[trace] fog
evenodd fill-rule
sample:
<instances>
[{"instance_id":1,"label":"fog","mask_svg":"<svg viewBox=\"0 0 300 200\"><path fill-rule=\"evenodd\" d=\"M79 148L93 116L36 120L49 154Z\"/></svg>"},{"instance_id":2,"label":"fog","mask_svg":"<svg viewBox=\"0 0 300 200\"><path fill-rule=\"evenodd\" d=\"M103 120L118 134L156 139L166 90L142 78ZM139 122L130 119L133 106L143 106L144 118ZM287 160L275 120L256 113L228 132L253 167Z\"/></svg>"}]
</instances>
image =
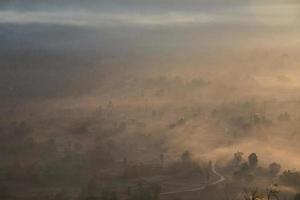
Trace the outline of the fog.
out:
<instances>
[{"instance_id":1,"label":"fog","mask_svg":"<svg viewBox=\"0 0 300 200\"><path fill-rule=\"evenodd\" d=\"M95 182L98 190L108 187L121 199L134 199L121 192L138 181L150 182L157 177L172 177L166 181L156 182L161 186L160 199L175 199L163 194L172 191L183 191L178 185L170 187L170 182L180 182L186 190L194 190L191 186L200 184L192 177L173 177L173 176L198 167L202 169L201 184L205 173L212 174L206 184L214 188L197 190L199 199L218 199L211 190L230 191L231 199L242 199L243 188L255 185L262 190L275 182L280 184L282 198L291 199L299 190L300 179L290 177L300 176L299 140L300 100L299 92L300 30L299 26L300 6L299 1L265 0L261 1L179 0L150 1L140 0L35 1L5 0L0 2L0 111L1 157L0 190L11 198L30 199L37 194L49 194L53 191L62 191L72 198L86 199L99 193L87 192L90 182ZM274 162L280 165L280 170L271 179L268 173L269 165ZM247 164L247 157L253 153L258 154L258 168L252 168L250 156ZM236 164L233 155L237 152L243 152L243 158ZM183 199L196 199L188 192L179 197ZM21 173L25 170L33 171L31 179ZM125 163L125 176L120 174L123 159ZM224 179L224 183L217 184L218 172ZM157 165L161 165L159 169L151 169Z\"/></svg>"}]
</instances>

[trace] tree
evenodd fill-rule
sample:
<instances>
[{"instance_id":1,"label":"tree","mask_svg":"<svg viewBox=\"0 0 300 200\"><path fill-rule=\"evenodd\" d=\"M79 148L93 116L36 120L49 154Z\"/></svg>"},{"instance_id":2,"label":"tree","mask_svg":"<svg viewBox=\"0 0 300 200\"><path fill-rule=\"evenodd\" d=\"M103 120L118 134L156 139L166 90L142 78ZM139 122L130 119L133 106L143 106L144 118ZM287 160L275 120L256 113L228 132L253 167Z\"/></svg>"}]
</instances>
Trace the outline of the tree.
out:
<instances>
[{"instance_id":1,"label":"tree","mask_svg":"<svg viewBox=\"0 0 300 200\"><path fill-rule=\"evenodd\" d=\"M288 112L283 112L285 113L281 113L278 117L278 120L283 121L289 121L291 118Z\"/></svg>"},{"instance_id":2,"label":"tree","mask_svg":"<svg viewBox=\"0 0 300 200\"><path fill-rule=\"evenodd\" d=\"M269 166L269 171L272 176L277 176L281 169L281 168L280 164L273 162L275 163L271 163Z\"/></svg>"},{"instance_id":3,"label":"tree","mask_svg":"<svg viewBox=\"0 0 300 200\"><path fill-rule=\"evenodd\" d=\"M239 166L241 164L243 157L243 152L238 152L234 153L234 155L233 162L235 166Z\"/></svg>"},{"instance_id":4,"label":"tree","mask_svg":"<svg viewBox=\"0 0 300 200\"><path fill-rule=\"evenodd\" d=\"M164 165L164 154L162 152L160 155L160 162L162 168Z\"/></svg>"},{"instance_id":5,"label":"tree","mask_svg":"<svg viewBox=\"0 0 300 200\"><path fill-rule=\"evenodd\" d=\"M277 188L278 186L277 184L273 184L275 185L271 185L268 189L267 187L266 193L267 199L268 200L274 199L279 200L279 196L278 198L279 192Z\"/></svg>"},{"instance_id":6,"label":"tree","mask_svg":"<svg viewBox=\"0 0 300 200\"><path fill-rule=\"evenodd\" d=\"M255 168L257 166L258 162L258 158L256 154L255 153L251 153L248 157L249 164L250 168Z\"/></svg>"},{"instance_id":7,"label":"tree","mask_svg":"<svg viewBox=\"0 0 300 200\"><path fill-rule=\"evenodd\" d=\"M270 200L274 199L279 200L279 191L277 190L277 186L279 185L271 185L270 187L266 189L266 194L259 192L257 188L251 189L244 189L244 200Z\"/></svg>"},{"instance_id":8,"label":"tree","mask_svg":"<svg viewBox=\"0 0 300 200\"><path fill-rule=\"evenodd\" d=\"M259 193L257 188L253 188L255 189L244 189L244 195L243 193L244 199L245 200L263 200L264 198L263 194Z\"/></svg>"},{"instance_id":9,"label":"tree","mask_svg":"<svg viewBox=\"0 0 300 200\"><path fill-rule=\"evenodd\" d=\"M186 152L185 150L181 156L181 160L184 162L188 162L191 161L191 154L187 149Z\"/></svg>"},{"instance_id":10,"label":"tree","mask_svg":"<svg viewBox=\"0 0 300 200\"><path fill-rule=\"evenodd\" d=\"M300 185L300 172L296 171L286 170L288 171L284 171L280 176L280 181L285 184L288 185L293 186Z\"/></svg>"}]
</instances>

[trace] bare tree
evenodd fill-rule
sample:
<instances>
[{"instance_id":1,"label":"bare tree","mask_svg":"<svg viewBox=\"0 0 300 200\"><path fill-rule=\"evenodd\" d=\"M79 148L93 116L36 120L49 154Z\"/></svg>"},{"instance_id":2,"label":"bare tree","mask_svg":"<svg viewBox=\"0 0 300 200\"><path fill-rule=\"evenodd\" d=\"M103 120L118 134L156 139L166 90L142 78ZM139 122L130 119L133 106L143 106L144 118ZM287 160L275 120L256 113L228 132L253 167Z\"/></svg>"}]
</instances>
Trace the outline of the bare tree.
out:
<instances>
[{"instance_id":1,"label":"bare tree","mask_svg":"<svg viewBox=\"0 0 300 200\"><path fill-rule=\"evenodd\" d=\"M275 185L272 185L268 188L266 189L267 199L268 200L274 199L279 200L279 196L278 198L279 192L277 188L277 184L273 184Z\"/></svg>"},{"instance_id":2,"label":"bare tree","mask_svg":"<svg viewBox=\"0 0 300 200\"><path fill-rule=\"evenodd\" d=\"M257 188L253 188L255 189L244 189L244 200L262 200L264 199L264 195L260 193L259 193Z\"/></svg>"}]
</instances>

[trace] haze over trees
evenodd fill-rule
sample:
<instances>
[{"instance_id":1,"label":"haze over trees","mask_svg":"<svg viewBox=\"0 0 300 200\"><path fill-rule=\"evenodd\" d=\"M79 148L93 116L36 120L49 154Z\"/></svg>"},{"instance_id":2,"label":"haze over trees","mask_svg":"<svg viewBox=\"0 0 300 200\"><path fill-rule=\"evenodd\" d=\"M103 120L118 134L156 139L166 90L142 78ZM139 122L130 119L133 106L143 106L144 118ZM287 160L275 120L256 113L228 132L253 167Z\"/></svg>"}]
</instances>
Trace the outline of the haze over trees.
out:
<instances>
[{"instance_id":1,"label":"haze over trees","mask_svg":"<svg viewBox=\"0 0 300 200\"><path fill-rule=\"evenodd\" d=\"M300 67L300 30L299 26L300 4L297 0L254 0L248 1L226 0L87 0L83 1L75 0L0 0L0 200L213 200L288 200L299 199L300 187L300 152L299 148L300 132Z\"/></svg>"}]
</instances>

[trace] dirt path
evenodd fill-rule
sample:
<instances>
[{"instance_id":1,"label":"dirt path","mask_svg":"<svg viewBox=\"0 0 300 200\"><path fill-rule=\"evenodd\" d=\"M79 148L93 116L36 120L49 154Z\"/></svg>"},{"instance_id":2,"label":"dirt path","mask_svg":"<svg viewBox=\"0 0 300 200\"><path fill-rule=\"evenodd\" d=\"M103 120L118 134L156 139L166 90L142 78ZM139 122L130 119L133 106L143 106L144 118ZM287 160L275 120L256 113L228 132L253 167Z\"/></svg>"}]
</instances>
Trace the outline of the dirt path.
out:
<instances>
[{"instance_id":1,"label":"dirt path","mask_svg":"<svg viewBox=\"0 0 300 200\"><path fill-rule=\"evenodd\" d=\"M216 165L213 165L212 170L213 173L218 177L219 177L218 180L215 181L206 185L201 186L185 190L176 191L164 192L160 194L163 195L168 195L182 193L191 192L200 191L204 189L206 188L204 187L216 185L220 183L225 181L225 177L223 175L216 171L215 166Z\"/></svg>"}]
</instances>

